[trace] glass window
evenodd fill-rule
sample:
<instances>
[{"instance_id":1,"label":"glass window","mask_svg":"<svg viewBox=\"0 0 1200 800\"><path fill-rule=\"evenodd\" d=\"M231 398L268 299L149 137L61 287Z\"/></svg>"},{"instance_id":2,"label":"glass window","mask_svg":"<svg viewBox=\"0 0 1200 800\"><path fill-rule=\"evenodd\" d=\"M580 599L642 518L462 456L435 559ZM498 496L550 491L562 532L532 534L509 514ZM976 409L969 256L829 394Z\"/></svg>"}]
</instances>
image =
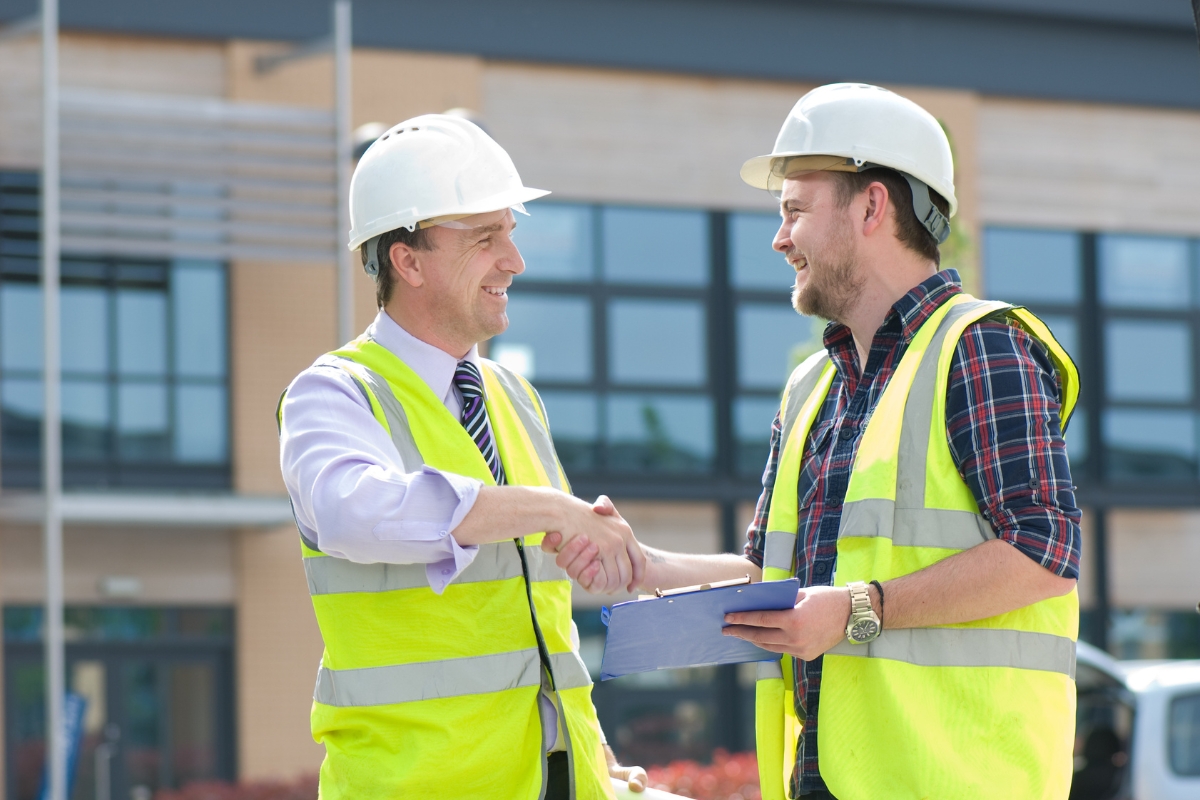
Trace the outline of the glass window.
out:
<instances>
[{"instance_id":1,"label":"glass window","mask_svg":"<svg viewBox=\"0 0 1200 800\"><path fill-rule=\"evenodd\" d=\"M1066 444L1069 464L1077 484L1085 468L1088 450L1087 410L1083 408L1076 406L1063 437Z\"/></svg>"},{"instance_id":2,"label":"glass window","mask_svg":"<svg viewBox=\"0 0 1200 800\"><path fill-rule=\"evenodd\" d=\"M699 396L613 394L607 400L607 458L610 469L623 471L682 472L686 473L706 471L711 468L714 448L712 407L708 397Z\"/></svg>"},{"instance_id":3,"label":"glass window","mask_svg":"<svg viewBox=\"0 0 1200 800\"><path fill-rule=\"evenodd\" d=\"M709 268L709 229L707 213L696 211L638 208L607 207L602 209L603 251L604 276L608 282L621 283L702 286L708 282Z\"/></svg>"},{"instance_id":4,"label":"glass window","mask_svg":"<svg viewBox=\"0 0 1200 800\"><path fill-rule=\"evenodd\" d=\"M42 347L42 302L40 288L31 284L7 283L0 287L0 368L6 371L21 370L41 371L43 358Z\"/></svg>"},{"instance_id":5,"label":"glass window","mask_svg":"<svg viewBox=\"0 0 1200 800\"><path fill-rule=\"evenodd\" d=\"M63 380L62 385L62 421L63 451L65 459L84 459L89 460L102 459L107 453L107 436L110 420L108 385L104 380Z\"/></svg>"},{"instance_id":6,"label":"glass window","mask_svg":"<svg viewBox=\"0 0 1200 800\"><path fill-rule=\"evenodd\" d=\"M772 244L781 223L779 214L734 213L729 216L729 244L731 281L735 288L777 290L789 293L795 281L795 272L780 253L773 249Z\"/></svg>"},{"instance_id":7,"label":"glass window","mask_svg":"<svg viewBox=\"0 0 1200 800\"><path fill-rule=\"evenodd\" d=\"M570 475L572 470L591 470L597 467L597 445L599 438L599 424L598 401L596 395L589 392L548 391L540 393L545 407L556 450L564 469Z\"/></svg>"},{"instance_id":8,"label":"glass window","mask_svg":"<svg viewBox=\"0 0 1200 800\"><path fill-rule=\"evenodd\" d=\"M169 459L170 451L167 387L160 383L121 383L117 391L117 441L118 456L125 461L163 461Z\"/></svg>"},{"instance_id":9,"label":"glass window","mask_svg":"<svg viewBox=\"0 0 1200 800\"><path fill-rule=\"evenodd\" d=\"M508 306L509 328L496 339L490 351L491 357L530 380L563 381L589 381L592 376L592 309L588 298L529 294L510 296Z\"/></svg>"},{"instance_id":10,"label":"glass window","mask_svg":"<svg viewBox=\"0 0 1200 800\"><path fill-rule=\"evenodd\" d=\"M1188 401L1192 396L1192 360L1191 337L1187 324L1182 322L1138 320L1112 320L1107 323L1105 341L1106 349L1105 372L1107 393L1111 400L1126 400Z\"/></svg>"},{"instance_id":11,"label":"glass window","mask_svg":"<svg viewBox=\"0 0 1200 800\"><path fill-rule=\"evenodd\" d=\"M1192 693L1172 698L1170 708L1169 733L1170 740L1169 745L1171 767L1176 774L1188 776L1200 776L1200 693Z\"/></svg>"},{"instance_id":12,"label":"glass window","mask_svg":"<svg viewBox=\"0 0 1200 800\"><path fill-rule=\"evenodd\" d=\"M736 451L735 458L738 472L743 475L760 475L764 469L770 450L770 439L773 420L779 409L780 403L778 398L743 397L735 400L733 408L734 431L736 442Z\"/></svg>"},{"instance_id":13,"label":"glass window","mask_svg":"<svg viewBox=\"0 0 1200 800\"><path fill-rule=\"evenodd\" d=\"M562 204L539 204L528 205L529 216L516 215L517 226L512 236L526 264L525 279L552 281L590 281L594 275L594 251L592 231L593 213L591 207Z\"/></svg>"},{"instance_id":14,"label":"glass window","mask_svg":"<svg viewBox=\"0 0 1200 800\"><path fill-rule=\"evenodd\" d=\"M76 287L64 286L60 293L61 333L61 364L64 373L78 373L102 375L108 371L108 294L103 287Z\"/></svg>"},{"instance_id":15,"label":"glass window","mask_svg":"<svg viewBox=\"0 0 1200 800\"><path fill-rule=\"evenodd\" d=\"M37 379L6 378L0 385L0 406L2 410L2 420L0 426L4 456L29 458L37 456L40 452L41 422L43 415L43 402L41 381Z\"/></svg>"},{"instance_id":16,"label":"glass window","mask_svg":"<svg viewBox=\"0 0 1200 800\"><path fill-rule=\"evenodd\" d=\"M175 369L181 377L224 378L226 373L226 300L225 275L220 263L194 260L180 260L175 262L172 272L172 311L174 318L174 343Z\"/></svg>"},{"instance_id":17,"label":"glass window","mask_svg":"<svg viewBox=\"0 0 1200 800\"><path fill-rule=\"evenodd\" d=\"M174 456L178 462L194 464L219 464L225 462L228 444L226 392L224 386L192 385L181 385L176 390L175 407Z\"/></svg>"},{"instance_id":18,"label":"glass window","mask_svg":"<svg viewBox=\"0 0 1200 800\"><path fill-rule=\"evenodd\" d=\"M814 318L801 316L788 306L746 303L739 307L737 313L737 360L739 385L746 388L782 389L790 372L802 359L822 346L823 322Z\"/></svg>"},{"instance_id":19,"label":"glass window","mask_svg":"<svg viewBox=\"0 0 1200 800\"><path fill-rule=\"evenodd\" d=\"M674 300L623 299L611 301L609 312L610 370L612 380L619 383L694 386L702 385L706 380L705 354L707 350L703 307L699 301Z\"/></svg>"},{"instance_id":20,"label":"glass window","mask_svg":"<svg viewBox=\"0 0 1200 800\"><path fill-rule=\"evenodd\" d=\"M1192 292L1187 239L1134 236L1106 236L1099 237L1098 245L1100 298L1104 305L1143 308L1186 308L1191 304Z\"/></svg>"},{"instance_id":21,"label":"glass window","mask_svg":"<svg viewBox=\"0 0 1200 800\"><path fill-rule=\"evenodd\" d=\"M1069 232L989 228L984 233L984 265L988 297L1005 300L1067 304L1076 302L1080 295L1080 236Z\"/></svg>"},{"instance_id":22,"label":"glass window","mask_svg":"<svg viewBox=\"0 0 1200 800\"><path fill-rule=\"evenodd\" d=\"M160 377L165 376L167 371L167 304L166 293L162 291L122 289L116 292L117 314L117 357L118 371L123 375L151 376Z\"/></svg>"},{"instance_id":23,"label":"glass window","mask_svg":"<svg viewBox=\"0 0 1200 800\"><path fill-rule=\"evenodd\" d=\"M1190 411L1111 409L1104 414L1103 435L1107 449L1107 467L1110 477L1117 479L1194 479L1196 475L1196 454L1195 417Z\"/></svg>"}]
</instances>

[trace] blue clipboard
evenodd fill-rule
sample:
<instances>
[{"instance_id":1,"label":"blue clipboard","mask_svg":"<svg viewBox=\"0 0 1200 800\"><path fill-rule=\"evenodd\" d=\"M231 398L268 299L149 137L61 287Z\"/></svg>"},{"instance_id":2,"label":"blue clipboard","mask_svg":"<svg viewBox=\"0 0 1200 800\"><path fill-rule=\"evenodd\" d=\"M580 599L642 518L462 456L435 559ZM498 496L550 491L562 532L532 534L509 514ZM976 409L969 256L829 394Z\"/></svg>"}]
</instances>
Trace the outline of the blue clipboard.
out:
<instances>
[{"instance_id":1,"label":"blue clipboard","mask_svg":"<svg viewBox=\"0 0 1200 800\"><path fill-rule=\"evenodd\" d=\"M780 656L742 639L723 635L724 614L737 611L780 610L794 607L800 581L792 579L725 586L620 603L602 610L602 621L608 627L600 678L605 680L629 674L667 669L773 660Z\"/></svg>"}]
</instances>

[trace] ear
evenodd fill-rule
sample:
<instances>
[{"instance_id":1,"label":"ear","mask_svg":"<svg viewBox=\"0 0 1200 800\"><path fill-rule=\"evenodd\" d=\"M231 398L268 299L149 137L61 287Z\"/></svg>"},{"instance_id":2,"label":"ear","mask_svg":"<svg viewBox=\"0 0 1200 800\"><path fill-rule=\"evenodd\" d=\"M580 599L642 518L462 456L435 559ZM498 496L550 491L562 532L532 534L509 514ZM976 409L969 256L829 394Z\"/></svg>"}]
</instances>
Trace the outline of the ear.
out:
<instances>
[{"instance_id":1,"label":"ear","mask_svg":"<svg viewBox=\"0 0 1200 800\"><path fill-rule=\"evenodd\" d=\"M886 224L890 202L889 192L886 186L880 182L872 182L867 188L865 193L866 201L863 211L862 226L863 235L870 236Z\"/></svg>"},{"instance_id":2,"label":"ear","mask_svg":"<svg viewBox=\"0 0 1200 800\"><path fill-rule=\"evenodd\" d=\"M400 280L415 288L423 285L425 281L423 266L417 253L407 244L397 242L392 244L389 253L391 268Z\"/></svg>"}]
</instances>

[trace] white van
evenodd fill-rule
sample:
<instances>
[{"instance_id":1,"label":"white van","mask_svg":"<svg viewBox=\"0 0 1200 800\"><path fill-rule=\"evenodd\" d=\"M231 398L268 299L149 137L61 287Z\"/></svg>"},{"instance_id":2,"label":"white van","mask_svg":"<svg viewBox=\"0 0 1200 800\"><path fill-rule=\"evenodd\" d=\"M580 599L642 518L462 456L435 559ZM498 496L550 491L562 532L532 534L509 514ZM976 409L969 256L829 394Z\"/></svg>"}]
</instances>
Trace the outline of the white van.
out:
<instances>
[{"instance_id":1,"label":"white van","mask_svg":"<svg viewBox=\"0 0 1200 800\"><path fill-rule=\"evenodd\" d=\"M1077 651L1078 715L1075 754L1075 775L1069 800L1200 800L1200 660L1176 661L1117 661L1104 652L1081 641Z\"/></svg>"}]
</instances>

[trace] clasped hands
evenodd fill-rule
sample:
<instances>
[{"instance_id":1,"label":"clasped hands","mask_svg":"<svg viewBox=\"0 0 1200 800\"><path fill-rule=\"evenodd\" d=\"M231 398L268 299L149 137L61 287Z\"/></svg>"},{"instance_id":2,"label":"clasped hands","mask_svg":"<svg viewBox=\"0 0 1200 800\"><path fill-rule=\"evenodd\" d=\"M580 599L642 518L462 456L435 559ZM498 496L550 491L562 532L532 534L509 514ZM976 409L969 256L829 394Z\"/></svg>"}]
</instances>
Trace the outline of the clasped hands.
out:
<instances>
[{"instance_id":1,"label":"clasped hands","mask_svg":"<svg viewBox=\"0 0 1200 800\"><path fill-rule=\"evenodd\" d=\"M588 592L612 594L622 590L632 592L642 583L645 573L645 556L630 527L607 496L601 495L592 505L580 500L572 503L561 530L547 531L541 545L542 549L557 556L556 562Z\"/></svg>"}]
</instances>

